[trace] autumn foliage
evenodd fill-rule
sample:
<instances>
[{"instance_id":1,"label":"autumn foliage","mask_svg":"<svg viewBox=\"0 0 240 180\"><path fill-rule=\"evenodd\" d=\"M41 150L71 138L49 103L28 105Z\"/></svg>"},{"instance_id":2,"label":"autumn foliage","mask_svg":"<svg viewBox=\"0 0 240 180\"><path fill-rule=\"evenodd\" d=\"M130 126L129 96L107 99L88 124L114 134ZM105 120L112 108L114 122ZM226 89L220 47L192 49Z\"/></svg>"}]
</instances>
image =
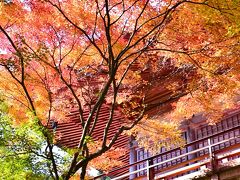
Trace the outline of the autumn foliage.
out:
<instances>
[{"instance_id":1,"label":"autumn foliage","mask_svg":"<svg viewBox=\"0 0 240 180\"><path fill-rule=\"evenodd\" d=\"M181 143L180 136L181 132L177 130L181 120L190 118L194 113L203 113L214 124L221 116L225 109L234 107L238 105L239 83L239 43L240 9L238 0L223 1L219 0L204 1L200 0L162 0L109 0L83 1L71 0L67 1L49 0L40 1L36 0L20 1L0 1L0 63L1 67L0 82L0 90L10 106L9 112L17 123L29 121L30 117L35 117L38 121L38 125L42 127L48 126L51 120L63 121L72 108L77 109L80 116L79 120L83 130L77 149L73 154L72 160L65 172L59 172L54 157L52 135L43 128L42 132L46 139L47 149L52 165L52 175L55 180L61 177L68 179L82 167L81 179L84 178L87 165L94 159L109 151L113 146L119 135L125 132L135 135L143 146L150 147L152 142L156 144L157 149L160 140L164 146L169 141L168 132L174 132L171 140L177 144ZM173 103L173 112L162 117L150 115L151 105L145 102L147 91L155 86L162 86L172 92L164 99L160 99L156 106L161 106L167 103ZM97 142L93 148L91 143L86 142L86 138L91 137L94 130L90 124L98 122L98 115L104 103L110 106L109 117L103 130L102 142ZM115 111L120 108L125 118L121 126L112 139L106 139ZM89 112L86 119L83 112ZM110 152L108 157L117 155Z\"/></svg>"}]
</instances>

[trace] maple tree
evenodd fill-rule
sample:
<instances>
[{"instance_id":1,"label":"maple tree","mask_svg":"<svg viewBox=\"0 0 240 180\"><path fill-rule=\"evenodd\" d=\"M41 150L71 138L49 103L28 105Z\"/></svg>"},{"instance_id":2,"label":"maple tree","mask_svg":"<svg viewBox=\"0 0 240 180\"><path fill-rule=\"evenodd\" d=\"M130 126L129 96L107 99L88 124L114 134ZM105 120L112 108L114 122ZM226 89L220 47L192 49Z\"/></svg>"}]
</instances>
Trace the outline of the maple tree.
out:
<instances>
[{"instance_id":1,"label":"maple tree","mask_svg":"<svg viewBox=\"0 0 240 180\"><path fill-rule=\"evenodd\" d=\"M43 142L42 135L37 129L29 128L32 126L28 123L14 128L11 118L7 114L7 106L1 101L0 108L1 109L0 116L0 162L1 178L5 179L9 179L9 177L13 179L20 179L18 178L24 179L28 178L35 179L43 179L47 177L48 171L45 167L47 167L46 159L40 157L44 155L42 155L39 150L41 147ZM35 122L30 122L33 124Z\"/></svg>"},{"instance_id":2,"label":"maple tree","mask_svg":"<svg viewBox=\"0 0 240 180\"><path fill-rule=\"evenodd\" d=\"M176 123L161 124L158 118L150 119L144 116L148 107L144 102L145 91L146 87L151 87L157 76L152 79L144 79L141 74L146 68L150 69L152 74L157 74L160 68L168 68L167 59L174 60L174 66L185 74L185 79L168 88L175 92L180 85L185 90L169 99L176 100L181 96L189 94L176 104L175 112L169 118L181 119L188 118L198 110L203 111L214 120L220 117L214 117L213 115L236 104L234 97L238 94L239 80L238 72L239 68L238 58L239 38L239 9L237 0L225 2L215 0L211 1L190 0L167 0L163 1L153 0L130 0L80 1L30 0L28 1L0 1L0 20L0 62L1 66L0 85L1 90L10 105L9 114L20 123L34 119L40 127L47 144L48 157L51 161L52 173L52 179L68 179L81 168L81 179L84 179L88 163L111 149L118 138L123 132L131 130L141 140L153 135L151 131L143 131L138 133L139 129L155 123L156 133L163 129L177 128ZM54 143L52 136L44 127L48 126L52 119L59 121L64 121L66 115L72 107L77 109L82 128L82 135L68 168L62 174L58 169L53 151ZM91 136L95 129L99 113L104 103L110 106L109 117L103 130L102 141L96 143L92 149ZM107 138L116 109L121 107L128 120L124 121L112 139ZM150 140L158 143L160 138L170 140L166 136L167 130L163 131L163 135ZM173 141L179 142L180 132L176 131ZM193 73L185 73L187 69L193 69ZM166 100L159 103L158 106L170 101ZM195 109L186 109L195 104ZM132 67L138 63L137 70ZM89 112L87 119L83 114ZM184 104L185 100L190 103ZM226 100L231 103L224 103Z\"/></svg>"},{"instance_id":3,"label":"maple tree","mask_svg":"<svg viewBox=\"0 0 240 180\"><path fill-rule=\"evenodd\" d=\"M26 123L21 123L16 126L13 118L12 120L8 113L9 112L9 108L7 104L1 96L0 105L0 162L1 178L6 179L44 179L49 178L51 171L51 161L48 156L44 150L46 142L44 137L41 131L41 127L37 125L37 121L33 119ZM57 163L59 172L63 171L64 167L70 159L69 160L70 155L67 153L65 153L58 148L54 147L56 162Z\"/></svg>"},{"instance_id":4,"label":"maple tree","mask_svg":"<svg viewBox=\"0 0 240 180\"><path fill-rule=\"evenodd\" d=\"M238 19L239 15L239 6L236 1L223 2L221 1L211 1L208 5L218 7L208 9L202 7L198 8L192 6L191 11L186 11L177 18L178 22L172 25L171 32L179 25L183 28L178 27L185 34L181 37L171 36L167 41L177 48L177 52L183 50L183 54L174 54L178 56L184 56L184 61L192 63L197 70L197 75L193 78L192 82L188 84L188 90L191 92L176 104L176 111L172 117L176 119L191 118L192 114L202 113L203 111L209 122L213 124L223 116L225 109L231 109L239 104L237 96L239 95L239 75L238 71L239 67L238 51L239 45L239 23ZM190 30L181 26L185 23L189 23L193 25L195 28ZM188 19L188 22L186 22L186 16L198 16L203 18L194 18L194 20ZM173 42L172 37L176 37L177 41Z\"/></svg>"}]
</instances>

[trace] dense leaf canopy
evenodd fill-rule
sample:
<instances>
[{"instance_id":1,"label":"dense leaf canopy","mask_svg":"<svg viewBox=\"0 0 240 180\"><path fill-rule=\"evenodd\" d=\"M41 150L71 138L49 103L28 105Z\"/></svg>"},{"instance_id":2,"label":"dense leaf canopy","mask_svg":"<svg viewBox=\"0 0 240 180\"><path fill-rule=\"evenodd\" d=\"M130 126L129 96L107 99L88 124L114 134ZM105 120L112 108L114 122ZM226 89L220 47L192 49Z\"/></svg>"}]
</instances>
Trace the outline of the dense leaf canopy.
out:
<instances>
[{"instance_id":1,"label":"dense leaf canopy","mask_svg":"<svg viewBox=\"0 0 240 180\"><path fill-rule=\"evenodd\" d=\"M132 130L129 134L133 133L143 146L150 147L153 143L157 143L155 147L159 148L159 140L164 146L169 140L167 132L173 132L171 141L176 144L180 143L180 132L177 127L183 119L191 118L193 114L202 113L208 118L209 122L214 123L221 117L225 109L232 108L238 105L239 90L239 45L240 11L239 0L191 0L110 0L82 1L72 0L68 1L48 0L40 1L36 0L20 1L0 1L0 63L1 67L0 82L0 90L9 105L9 115L19 124L35 120L35 126L39 128L45 139L49 158L51 162L52 177L56 179L62 178L68 179L82 167L81 180L85 175L85 170L90 161L102 155L113 147L120 134L127 131ZM53 151L54 143L53 134L44 129L53 119L57 121L64 121L71 108L77 109L82 129L82 134L77 148L72 152L73 156L71 164L63 172L59 170ZM157 86L169 89L172 93L167 99L157 102L160 107L165 104L174 101L172 113L163 117L146 115L150 108L149 104L145 103L148 90ZM103 104L110 106L109 117L103 129L102 141L96 143L94 147L87 139L91 138ZM113 116L120 107L125 119L112 139L108 139L108 134L113 120ZM149 70L147 79L143 74ZM161 132L162 136L155 136ZM83 115L88 111L88 116Z\"/></svg>"}]
</instances>

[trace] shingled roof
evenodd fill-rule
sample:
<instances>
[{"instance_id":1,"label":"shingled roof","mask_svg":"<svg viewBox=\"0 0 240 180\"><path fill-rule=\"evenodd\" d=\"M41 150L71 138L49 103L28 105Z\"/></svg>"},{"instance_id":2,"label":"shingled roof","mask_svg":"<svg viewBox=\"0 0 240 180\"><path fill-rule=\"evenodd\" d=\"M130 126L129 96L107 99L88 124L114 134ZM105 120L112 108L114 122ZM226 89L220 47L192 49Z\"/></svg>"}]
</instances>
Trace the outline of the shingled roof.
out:
<instances>
[{"instance_id":1,"label":"shingled roof","mask_svg":"<svg viewBox=\"0 0 240 180\"><path fill-rule=\"evenodd\" d=\"M79 118L79 113L78 111L73 109L70 112L66 117L66 121L62 122L59 122L56 129L55 134L57 138L57 143L60 147L75 148L77 147L82 134L82 127ZM109 117L110 108L106 105L103 105L99 113L98 119L95 130L93 132L92 137L95 141L97 140L101 140L103 136L103 131L105 127ZM128 163L129 145L129 137L125 135L120 135L113 147L116 148L122 148L126 149L126 154L127 155L120 157L119 161L120 160L124 163ZM110 129L108 133L107 137L110 141L121 125L121 121L123 118L119 112L116 112L113 117L113 121L111 125L110 124ZM84 118L87 118L90 112L86 110L83 115L84 115Z\"/></svg>"}]
</instances>

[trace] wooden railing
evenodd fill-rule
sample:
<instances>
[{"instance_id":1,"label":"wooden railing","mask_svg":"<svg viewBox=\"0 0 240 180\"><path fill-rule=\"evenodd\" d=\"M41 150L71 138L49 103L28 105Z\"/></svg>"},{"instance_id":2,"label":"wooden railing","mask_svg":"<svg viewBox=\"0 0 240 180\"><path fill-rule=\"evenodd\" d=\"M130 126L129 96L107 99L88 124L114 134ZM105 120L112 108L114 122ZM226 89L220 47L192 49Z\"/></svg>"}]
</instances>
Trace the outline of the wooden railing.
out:
<instances>
[{"instance_id":1,"label":"wooden railing","mask_svg":"<svg viewBox=\"0 0 240 180\"><path fill-rule=\"evenodd\" d=\"M129 179L130 176L133 179L147 179L151 180L156 179L167 179L169 178L187 175L196 174L199 172L204 173L201 171L216 171L223 166L222 160L226 161L230 158L237 158L240 154L240 125L237 126L217 133L216 133L204 138L194 141L190 143L186 144L184 148L179 147L159 154L137 162L115 170L107 174L104 174L94 178L95 179L100 179L107 176L115 180L125 179ZM215 138L221 136L225 136L229 137L229 134L233 135L232 137L222 140L218 142L214 143ZM131 168L136 170L126 173L122 174L121 172L125 172Z\"/></svg>"}]
</instances>

